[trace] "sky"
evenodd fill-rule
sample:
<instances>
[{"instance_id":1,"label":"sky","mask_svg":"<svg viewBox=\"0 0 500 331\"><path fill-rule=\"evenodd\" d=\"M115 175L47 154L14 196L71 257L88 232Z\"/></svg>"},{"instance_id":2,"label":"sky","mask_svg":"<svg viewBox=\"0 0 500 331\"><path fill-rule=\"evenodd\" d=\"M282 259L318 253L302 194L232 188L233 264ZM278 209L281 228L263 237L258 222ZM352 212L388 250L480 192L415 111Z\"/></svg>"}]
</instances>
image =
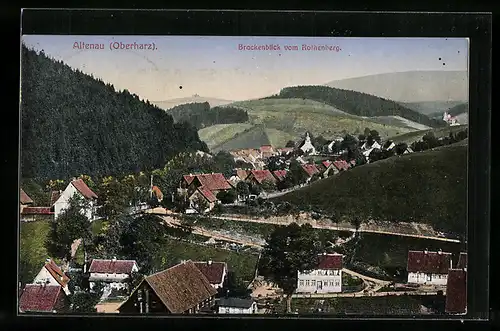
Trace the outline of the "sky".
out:
<instances>
[{"instance_id":1,"label":"sky","mask_svg":"<svg viewBox=\"0 0 500 331\"><path fill-rule=\"evenodd\" d=\"M302 85L320 85L336 80L390 72L444 70L457 71L468 71L468 40L463 38L341 38L319 37L233 37L181 36L85 36L25 35L21 38L26 45L68 65L114 85L117 90L125 89L151 101L161 101L198 95L205 97L236 101L259 98L278 93L282 87ZM280 50L239 50L240 45L279 45ZM154 44L150 49L114 49L119 43ZM102 44L105 49L78 49L74 43ZM301 50L303 45L327 45L332 47L328 50ZM286 50L285 46L298 45L298 50Z\"/></svg>"}]
</instances>

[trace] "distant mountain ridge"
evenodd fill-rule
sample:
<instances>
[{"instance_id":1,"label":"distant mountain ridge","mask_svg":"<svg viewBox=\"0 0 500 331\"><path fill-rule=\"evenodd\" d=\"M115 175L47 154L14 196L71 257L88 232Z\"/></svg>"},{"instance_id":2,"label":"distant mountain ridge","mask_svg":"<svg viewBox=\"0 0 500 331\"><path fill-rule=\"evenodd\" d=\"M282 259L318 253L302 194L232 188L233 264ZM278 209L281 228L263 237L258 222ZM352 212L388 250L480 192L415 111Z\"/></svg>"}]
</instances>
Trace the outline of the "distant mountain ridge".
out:
<instances>
[{"instance_id":1,"label":"distant mountain ridge","mask_svg":"<svg viewBox=\"0 0 500 331\"><path fill-rule=\"evenodd\" d=\"M195 103L202 103L209 102L210 107L214 107L229 104L235 101L229 100L200 96L198 95L192 95L194 96L160 101L152 101L153 104L165 110L184 104Z\"/></svg>"},{"instance_id":2,"label":"distant mountain ridge","mask_svg":"<svg viewBox=\"0 0 500 331\"><path fill-rule=\"evenodd\" d=\"M405 72L387 73L352 78L332 81L325 84L326 86L356 91L373 95L400 102L427 102L431 100L436 101L464 101L468 100L468 75L467 71L409 71Z\"/></svg>"}]
</instances>

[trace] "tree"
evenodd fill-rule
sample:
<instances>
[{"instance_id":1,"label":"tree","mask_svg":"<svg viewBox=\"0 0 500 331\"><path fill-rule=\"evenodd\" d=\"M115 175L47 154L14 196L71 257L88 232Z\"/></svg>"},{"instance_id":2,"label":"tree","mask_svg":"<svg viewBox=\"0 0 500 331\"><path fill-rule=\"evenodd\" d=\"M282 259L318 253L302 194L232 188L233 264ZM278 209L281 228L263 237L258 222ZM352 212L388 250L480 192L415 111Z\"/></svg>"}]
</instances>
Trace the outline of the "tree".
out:
<instances>
[{"instance_id":1,"label":"tree","mask_svg":"<svg viewBox=\"0 0 500 331\"><path fill-rule=\"evenodd\" d=\"M427 144L427 148L433 148L439 146L439 140L437 139L432 131L431 131L427 133L422 137L422 142L426 143Z\"/></svg>"},{"instance_id":2,"label":"tree","mask_svg":"<svg viewBox=\"0 0 500 331\"><path fill-rule=\"evenodd\" d=\"M98 283L94 287L92 292L90 291L79 291L72 293L69 297L70 302L71 302L70 306L70 310L75 313L93 313L97 312L96 305L98 304L103 293L103 287Z\"/></svg>"},{"instance_id":3,"label":"tree","mask_svg":"<svg viewBox=\"0 0 500 331\"><path fill-rule=\"evenodd\" d=\"M284 170L286 166L285 162L279 157L277 156L270 156L267 161L266 166L269 171Z\"/></svg>"},{"instance_id":4,"label":"tree","mask_svg":"<svg viewBox=\"0 0 500 331\"><path fill-rule=\"evenodd\" d=\"M299 162L295 160L293 160L290 164L285 180L289 180L293 187L300 184L305 183L308 178L308 175L307 175Z\"/></svg>"},{"instance_id":5,"label":"tree","mask_svg":"<svg viewBox=\"0 0 500 331\"><path fill-rule=\"evenodd\" d=\"M374 130L370 130L370 134L369 135L371 138L372 139L377 142L380 143L381 139L381 138L378 131Z\"/></svg>"},{"instance_id":6,"label":"tree","mask_svg":"<svg viewBox=\"0 0 500 331\"><path fill-rule=\"evenodd\" d=\"M219 151L213 158L213 162L214 164L212 173L213 172L217 173L221 173L227 178L228 178L232 175L233 169L234 169L236 165L234 159L234 157L229 153L225 151Z\"/></svg>"},{"instance_id":7,"label":"tree","mask_svg":"<svg viewBox=\"0 0 500 331\"><path fill-rule=\"evenodd\" d=\"M341 149L343 149L347 150L347 154L350 159L355 158L356 155L360 153L359 150L358 142L354 136L348 134L347 136L346 134L341 144Z\"/></svg>"},{"instance_id":8,"label":"tree","mask_svg":"<svg viewBox=\"0 0 500 331\"><path fill-rule=\"evenodd\" d=\"M217 195L217 199L221 201L222 204L229 204L234 203L237 197L237 194L235 190L233 189L231 189L227 191L220 191Z\"/></svg>"},{"instance_id":9,"label":"tree","mask_svg":"<svg viewBox=\"0 0 500 331\"><path fill-rule=\"evenodd\" d=\"M233 272L235 271L229 271L225 280L222 288L218 292L218 296L224 296L244 298L248 298L252 291L248 289L244 282Z\"/></svg>"},{"instance_id":10,"label":"tree","mask_svg":"<svg viewBox=\"0 0 500 331\"><path fill-rule=\"evenodd\" d=\"M75 192L75 195L69 199L69 206L55 221L51 223L51 229L46 244L46 248L51 256L57 257L69 260L71 257L71 246L75 240L82 239L82 244L85 251L85 244L90 244L92 237L91 224L85 213L86 209L90 208L88 202L77 194Z\"/></svg>"},{"instance_id":11,"label":"tree","mask_svg":"<svg viewBox=\"0 0 500 331\"><path fill-rule=\"evenodd\" d=\"M209 204L207 200L199 195L197 195L194 199L193 197L192 204L193 208L199 213L203 213L209 208Z\"/></svg>"},{"instance_id":12,"label":"tree","mask_svg":"<svg viewBox=\"0 0 500 331\"><path fill-rule=\"evenodd\" d=\"M128 294L130 295L135 288L139 285L144 278L144 276L142 273L138 272L132 272L132 273L128 279L127 278L128 290Z\"/></svg>"},{"instance_id":13,"label":"tree","mask_svg":"<svg viewBox=\"0 0 500 331\"><path fill-rule=\"evenodd\" d=\"M297 283L298 271L305 271L312 270L318 266L318 255L323 252L323 246L319 238L317 233L310 224L299 225L292 223L285 227L284 226L276 227L269 237L263 250L261 258L259 262L259 269L261 274L268 279L274 282L282 289L287 297L287 312L291 313L291 303L292 295L296 289Z\"/></svg>"},{"instance_id":14,"label":"tree","mask_svg":"<svg viewBox=\"0 0 500 331\"><path fill-rule=\"evenodd\" d=\"M262 188L259 184L255 183L251 183L250 186L250 193L256 195L261 195L259 194L263 192Z\"/></svg>"},{"instance_id":15,"label":"tree","mask_svg":"<svg viewBox=\"0 0 500 331\"><path fill-rule=\"evenodd\" d=\"M98 205L100 206L97 212L99 216L103 217L106 219L112 218L124 213L125 213L126 208L130 205L131 197L130 187L129 189L126 184L120 182L116 177L108 176L103 178L97 190L98 196Z\"/></svg>"},{"instance_id":16,"label":"tree","mask_svg":"<svg viewBox=\"0 0 500 331\"><path fill-rule=\"evenodd\" d=\"M238 195L242 197L246 200L246 199L250 193L249 184L243 181L241 181L237 183L236 187L236 191Z\"/></svg>"},{"instance_id":17,"label":"tree","mask_svg":"<svg viewBox=\"0 0 500 331\"><path fill-rule=\"evenodd\" d=\"M268 179L267 179L262 182L261 187L264 192L268 192L275 191L276 189L276 183Z\"/></svg>"},{"instance_id":18,"label":"tree","mask_svg":"<svg viewBox=\"0 0 500 331\"><path fill-rule=\"evenodd\" d=\"M286 143L285 147L287 148L291 148L295 147L295 142L291 140L290 140Z\"/></svg>"}]
</instances>

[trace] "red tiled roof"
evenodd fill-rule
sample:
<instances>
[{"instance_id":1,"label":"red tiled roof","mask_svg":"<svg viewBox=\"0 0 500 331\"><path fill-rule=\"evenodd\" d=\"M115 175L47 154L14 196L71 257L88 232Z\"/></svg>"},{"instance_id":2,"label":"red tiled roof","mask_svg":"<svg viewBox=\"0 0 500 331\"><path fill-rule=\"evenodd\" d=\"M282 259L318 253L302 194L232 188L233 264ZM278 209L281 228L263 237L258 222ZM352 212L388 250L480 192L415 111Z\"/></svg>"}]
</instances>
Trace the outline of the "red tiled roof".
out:
<instances>
[{"instance_id":1,"label":"red tiled roof","mask_svg":"<svg viewBox=\"0 0 500 331\"><path fill-rule=\"evenodd\" d=\"M224 262L211 262L210 265L208 261L206 262L193 262L195 266L199 269L211 284L219 284L223 282L224 271L227 270L227 264Z\"/></svg>"},{"instance_id":2,"label":"red tiled roof","mask_svg":"<svg viewBox=\"0 0 500 331\"><path fill-rule=\"evenodd\" d=\"M184 175L183 177L185 181L186 181L188 185L192 183L192 182L196 177L196 175Z\"/></svg>"},{"instance_id":3,"label":"red tiled roof","mask_svg":"<svg viewBox=\"0 0 500 331\"><path fill-rule=\"evenodd\" d=\"M259 150L260 150L261 153L273 153L274 151L273 147L270 145L262 145Z\"/></svg>"},{"instance_id":4,"label":"red tiled roof","mask_svg":"<svg viewBox=\"0 0 500 331\"><path fill-rule=\"evenodd\" d=\"M249 173L248 171L241 169L237 169L236 174L241 180L245 180Z\"/></svg>"},{"instance_id":5,"label":"red tiled roof","mask_svg":"<svg viewBox=\"0 0 500 331\"><path fill-rule=\"evenodd\" d=\"M84 197L88 199L97 198L97 196L86 184L82 179L78 179L71 182L71 183Z\"/></svg>"},{"instance_id":6,"label":"red tiled roof","mask_svg":"<svg viewBox=\"0 0 500 331\"><path fill-rule=\"evenodd\" d=\"M155 195L157 199L162 200L163 198L163 194L159 188L158 186L154 186L153 185L152 190Z\"/></svg>"},{"instance_id":7,"label":"red tiled roof","mask_svg":"<svg viewBox=\"0 0 500 331\"><path fill-rule=\"evenodd\" d=\"M215 195L214 195L212 191L205 187L201 186L200 188L199 186L197 190L211 203L211 202L215 202L217 199Z\"/></svg>"},{"instance_id":8,"label":"red tiled roof","mask_svg":"<svg viewBox=\"0 0 500 331\"><path fill-rule=\"evenodd\" d=\"M19 309L23 312L52 312L59 300L61 295L64 295L61 290L61 286L57 285L42 285L28 284L24 288L19 300Z\"/></svg>"},{"instance_id":9,"label":"red tiled roof","mask_svg":"<svg viewBox=\"0 0 500 331\"><path fill-rule=\"evenodd\" d=\"M20 192L20 203L23 204L30 204L34 202L25 192L21 187Z\"/></svg>"},{"instance_id":10,"label":"red tiled roof","mask_svg":"<svg viewBox=\"0 0 500 331\"><path fill-rule=\"evenodd\" d=\"M273 171L274 176L280 181L283 181L285 179L287 172L286 170L277 170Z\"/></svg>"},{"instance_id":11,"label":"red tiled roof","mask_svg":"<svg viewBox=\"0 0 500 331\"><path fill-rule=\"evenodd\" d=\"M55 213L53 212L52 212L50 207L24 207L21 214L24 215L51 215Z\"/></svg>"},{"instance_id":12,"label":"red tiled roof","mask_svg":"<svg viewBox=\"0 0 500 331\"><path fill-rule=\"evenodd\" d=\"M44 267L51 275L62 287L66 287L70 279L67 275L65 275L61 268L55 264L54 260L50 260L50 261L46 263Z\"/></svg>"},{"instance_id":13,"label":"red tiled roof","mask_svg":"<svg viewBox=\"0 0 500 331\"><path fill-rule=\"evenodd\" d=\"M215 173L213 174L204 174L196 175L196 177L202 186L203 186L212 191L217 190L226 190L231 189L231 186L222 173Z\"/></svg>"},{"instance_id":14,"label":"red tiled roof","mask_svg":"<svg viewBox=\"0 0 500 331\"><path fill-rule=\"evenodd\" d=\"M340 161L334 161L333 163L335 167L339 170L346 170L350 167L347 162L343 160L338 160Z\"/></svg>"},{"instance_id":15,"label":"red tiled roof","mask_svg":"<svg viewBox=\"0 0 500 331\"><path fill-rule=\"evenodd\" d=\"M261 184L266 180L273 182L276 182L276 179L269 170L251 170L250 172L258 183Z\"/></svg>"},{"instance_id":16,"label":"red tiled roof","mask_svg":"<svg viewBox=\"0 0 500 331\"><path fill-rule=\"evenodd\" d=\"M51 194L51 199L50 204L52 207L59 198L61 194L59 191L52 191Z\"/></svg>"},{"instance_id":17,"label":"red tiled roof","mask_svg":"<svg viewBox=\"0 0 500 331\"><path fill-rule=\"evenodd\" d=\"M327 168L332 164L330 161L326 160L322 162L322 165Z\"/></svg>"},{"instance_id":18,"label":"red tiled roof","mask_svg":"<svg viewBox=\"0 0 500 331\"><path fill-rule=\"evenodd\" d=\"M144 279L151 287L158 297L171 313L182 313L194 307L200 303L214 296L217 292L212 286L200 270L196 267L192 261L179 264L163 271L149 276Z\"/></svg>"},{"instance_id":19,"label":"red tiled roof","mask_svg":"<svg viewBox=\"0 0 500 331\"><path fill-rule=\"evenodd\" d=\"M132 273L133 267L136 262L135 260L114 260L94 259L91 263L89 270L90 273L97 273L120 274L128 274Z\"/></svg>"},{"instance_id":20,"label":"red tiled roof","mask_svg":"<svg viewBox=\"0 0 500 331\"><path fill-rule=\"evenodd\" d=\"M459 269L450 269L448 272L446 292L446 298L445 311L448 313L456 313L458 314L466 312L467 302L467 282L466 278L467 274L465 270Z\"/></svg>"},{"instance_id":21,"label":"red tiled roof","mask_svg":"<svg viewBox=\"0 0 500 331\"><path fill-rule=\"evenodd\" d=\"M317 173L319 173L319 171L315 164L306 164L304 165L302 165L302 167L306 173L310 176L312 176Z\"/></svg>"},{"instance_id":22,"label":"red tiled roof","mask_svg":"<svg viewBox=\"0 0 500 331\"><path fill-rule=\"evenodd\" d=\"M332 269L339 270L343 268L343 255L339 254L323 254L319 255L319 260L318 269L322 269L323 270L328 269Z\"/></svg>"},{"instance_id":23,"label":"red tiled roof","mask_svg":"<svg viewBox=\"0 0 500 331\"><path fill-rule=\"evenodd\" d=\"M450 267L451 259L451 253L441 252L434 252L414 251L409 251L408 253L407 272L416 272L436 274L447 274Z\"/></svg>"},{"instance_id":24,"label":"red tiled roof","mask_svg":"<svg viewBox=\"0 0 500 331\"><path fill-rule=\"evenodd\" d=\"M460 253L459 258L456 269L462 269L467 268L467 253L462 253L464 252Z\"/></svg>"}]
</instances>

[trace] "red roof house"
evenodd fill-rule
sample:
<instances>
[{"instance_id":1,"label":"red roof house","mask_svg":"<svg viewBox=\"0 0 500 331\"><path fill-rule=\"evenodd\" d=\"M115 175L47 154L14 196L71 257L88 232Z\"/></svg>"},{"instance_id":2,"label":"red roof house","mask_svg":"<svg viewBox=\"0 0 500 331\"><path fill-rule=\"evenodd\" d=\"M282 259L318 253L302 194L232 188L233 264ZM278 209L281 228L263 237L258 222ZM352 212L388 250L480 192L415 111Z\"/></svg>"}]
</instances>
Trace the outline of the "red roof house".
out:
<instances>
[{"instance_id":1,"label":"red roof house","mask_svg":"<svg viewBox=\"0 0 500 331\"><path fill-rule=\"evenodd\" d=\"M93 259L90 265L89 270L90 273L111 274L130 274L134 271L138 270L137 264L135 260L127 260L105 259Z\"/></svg>"},{"instance_id":2,"label":"red roof house","mask_svg":"<svg viewBox=\"0 0 500 331\"><path fill-rule=\"evenodd\" d=\"M448 274L446 288L446 296L445 309L446 313L453 314L465 314L467 309L467 272L462 269L449 269Z\"/></svg>"},{"instance_id":3,"label":"red roof house","mask_svg":"<svg viewBox=\"0 0 500 331\"><path fill-rule=\"evenodd\" d=\"M68 284L70 279L56 263L51 259L47 259L47 260L44 266L40 271L35 278L33 282L35 284L44 284L57 285L61 286L65 294L69 295L70 293L68 288Z\"/></svg>"},{"instance_id":4,"label":"red roof house","mask_svg":"<svg viewBox=\"0 0 500 331\"><path fill-rule=\"evenodd\" d=\"M286 170L276 170L272 172L275 177L278 181L283 181L285 179L287 172Z\"/></svg>"},{"instance_id":5,"label":"red roof house","mask_svg":"<svg viewBox=\"0 0 500 331\"><path fill-rule=\"evenodd\" d=\"M249 174L249 171L241 169L237 169L236 171L236 175L238 176L240 180L245 180Z\"/></svg>"},{"instance_id":6,"label":"red roof house","mask_svg":"<svg viewBox=\"0 0 500 331\"><path fill-rule=\"evenodd\" d=\"M309 177L311 177L316 174L320 172L316 166L315 164L304 164L303 166L302 164L302 169L306 172Z\"/></svg>"},{"instance_id":7,"label":"red roof house","mask_svg":"<svg viewBox=\"0 0 500 331\"><path fill-rule=\"evenodd\" d=\"M269 170L251 170L246 180L249 181L253 181L257 183L257 184L261 184L265 181L269 181L275 183L276 179Z\"/></svg>"},{"instance_id":8,"label":"red roof house","mask_svg":"<svg viewBox=\"0 0 500 331\"><path fill-rule=\"evenodd\" d=\"M152 189L152 193L154 194L158 201L162 201L163 197L163 194L161 190L160 190L158 186L153 186Z\"/></svg>"},{"instance_id":9,"label":"red roof house","mask_svg":"<svg viewBox=\"0 0 500 331\"><path fill-rule=\"evenodd\" d=\"M23 205L33 204L34 202L26 193L21 187L20 192L20 203Z\"/></svg>"},{"instance_id":10,"label":"red roof house","mask_svg":"<svg viewBox=\"0 0 500 331\"><path fill-rule=\"evenodd\" d=\"M50 207L24 207L21 214L24 215L53 215L54 213L51 209Z\"/></svg>"},{"instance_id":11,"label":"red roof house","mask_svg":"<svg viewBox=\"0 0 500 331\"><path fill-rule=\"evenodd\" d=\"M452 253L442 252L416 251L409 251L408 256L407 269L408 273L414 273L437 274L447 274L452 265L451 266L452 260L451 261Z\"/></svg>"},{"instance_id":12,"label":"red roof house","mask_svg":"<svg viewBox=\"0 0 500 331\"><path fill-rule=\"evenodd\" d=\"M262 156L263 157L265 158L273 156L276 153L271 145L262 145L259 150Z\"/></svg>"},{"instance_id":13,"label":"red roof house","mask_svg":"<svg viewBox=\"0 0 500 331\"><path fill-rule=\"evenodd\" d=\"M68 307L68 301L66 296L60 285L56 285L44 284L45 285L27 284L21 294L19 301L19 311L23 313L26 312L51 312L49 313L65 312Z\"/></svg>"},{"instance_id":14,"label":"red roof house","mask_svg":"<svg viewBox=\"0 0 500 331\"><path fill-rule=\"evenodd\" d=\"M202 174L196 175L192 182L198 187L202 186L212 191L230 190L232 187L226 179L223 174L219 173L213 173L211 174Z\"/></svg>"},{"instance_id":15,"label":"red roof house","mask_svg":"<svg viewBox=\"0 0 500 331\"><path fill-rule=\"evenodd\" d=\"M341 270L343 267L343 256L344 255L335 253L333 254L329 254L326 253L319 255L319 263L317 269L324 270Z\"/></svg>"},{"instance_id":16,"label":"red roof house","mask_svg":"<svg viewBox=\"0 0 500 331\"><path fill-rule=\"evenodd\" d=\"M82 194L82 196L88 199L97 199L98 197L87 185L82 179L75 179L77 180L73 180L71 183L76 189L78 191Z\"/></svg>"},{"instance_id":17,"label":"red roof house","mask_svg":"<svg viewBox=\"0 0 500 331\"><path fill-rule=\"evenodd\" d=\"M202 273L207 279L213 287L218 288L222 287L225 279L227 275L227 264L224 262L219 262L207 261L205 262L193 262L194 264Z\"/></svg>"}]
</instances>

